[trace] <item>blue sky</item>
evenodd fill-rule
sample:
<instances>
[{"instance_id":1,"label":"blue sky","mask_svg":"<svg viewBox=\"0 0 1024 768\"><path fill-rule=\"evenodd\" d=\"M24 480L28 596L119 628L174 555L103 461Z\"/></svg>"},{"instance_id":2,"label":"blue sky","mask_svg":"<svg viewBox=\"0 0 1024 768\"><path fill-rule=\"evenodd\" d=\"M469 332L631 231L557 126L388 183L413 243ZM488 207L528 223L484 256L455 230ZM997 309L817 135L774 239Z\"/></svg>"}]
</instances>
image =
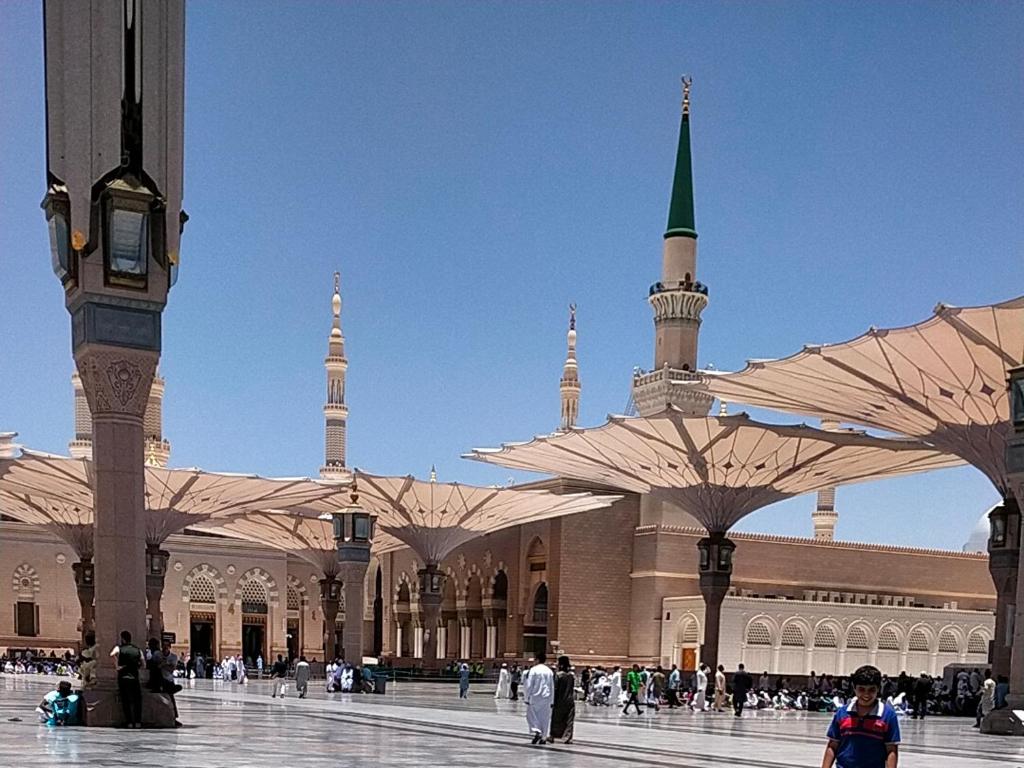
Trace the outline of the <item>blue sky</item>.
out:
<instances>
[{"instance_id":1,"label":"blue sky","mask_svg":"<svg viewBox=\"0 0 1024 768\"><path fill-rule=\"evenodd\" d=\"M583 425L594 425L626 405L632 368L651 364L653 327L645 292L658 276L678 126L680 73L694 75L692 122L700 277L712 289L701 335L700 365L737 369L749 357L786 356L804 343L843 340L876 326L915 323L938 303L986 304L1024 293L1022 73L1018 62L1024 7L1015 3L274 3L249 0L188 5L185 206L191 217L182 242L182 272L164 316L165 434L173 443L172 464L280 475L315 474L322 461L322 405L332 272L342 271L349 370L350 462L375 472L424 474L436 463L441 479L502 483L510 473L457 458L465 449L527 438L556 426L568 302L578 303ZM45 221L38 205L44 191L44 108L40 2L0 3L0 87L5 107L0 114L0 429L17 429L28 446L62 452L72 432L69 321L50 265ZM839 534L842 538L956 548L996 494L979 472L965 469L841 489ZM805 497L755 513L742 529L806 535L814 498Z\"/></svg>"}]
</instances>

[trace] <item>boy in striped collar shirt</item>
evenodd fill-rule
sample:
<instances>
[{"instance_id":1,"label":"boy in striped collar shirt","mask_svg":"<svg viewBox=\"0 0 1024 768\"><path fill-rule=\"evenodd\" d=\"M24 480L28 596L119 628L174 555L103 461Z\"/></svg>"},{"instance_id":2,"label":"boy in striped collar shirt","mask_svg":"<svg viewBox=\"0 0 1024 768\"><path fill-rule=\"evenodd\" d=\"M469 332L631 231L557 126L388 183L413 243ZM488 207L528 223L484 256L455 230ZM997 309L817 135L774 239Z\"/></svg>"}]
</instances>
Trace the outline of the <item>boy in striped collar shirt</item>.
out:
<instances>
[{"instance_id":1,"label":"boy in striped collar shirt","mask_svg":"<svg viewBox=\"0 0 1024 768\"><path fill-rule=\"evenodd\" d=\"M877 668L867 665L857 669L851 677L856 697L836 712L828 731L828 741L822 761L822 768L831 768L834 764L842 768L897 768L900 731L896 713L890 705L879 699L881 673Z\"/></svg>"}]
</instances>

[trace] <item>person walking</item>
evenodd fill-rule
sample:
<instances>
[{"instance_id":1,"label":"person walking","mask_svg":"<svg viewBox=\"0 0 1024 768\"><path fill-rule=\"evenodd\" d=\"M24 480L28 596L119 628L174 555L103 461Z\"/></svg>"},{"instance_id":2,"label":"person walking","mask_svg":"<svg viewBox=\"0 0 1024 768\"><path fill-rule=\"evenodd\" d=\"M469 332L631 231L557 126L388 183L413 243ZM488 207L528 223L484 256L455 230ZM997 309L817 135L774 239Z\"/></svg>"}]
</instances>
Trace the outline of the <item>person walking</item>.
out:
<instances>
[{"instance_id":1,"label":"person walking","mask_svg":"<svg viewBox=\"0 0 1024 768\"><path fill-rule=\"evenodd\" d=\"M678 695L681 682L681 674L677 666L673 663L670 673L668 677L666 695L668 703L669 709L673 709L679 707L679 699Z\"/></svg>"},{"instance_id":2,"label":"person walking","mask_svg":"<svg viewBox=\"0 0 1024 768\"><path fill-rule=\"evenodd\" d=\"M995 695L996 683L992 676L991 669L986 669L983 676L983 681L980 688L980 696L976 714L976 722L974 727L980 728L982 719L992 711L995 707Z\"/></svg>"},{"instance_id":3,"label":"person walking","mask_svg":"<svg viewBox=\"0 0 1024 768\"><path fill-rule=\"evenodd\" d=\"M272 697L276 698L279 694L283 698L285 689L288 666L284 660L282 655L278 654L277 659L272 666L271 673L273 680Z\"/></svg>"},{"instance_id":4,"label":"person walking","mask_svg":"<svg viewBox=\"0 0 1024 768\"><path fill-rule=\"evenodd\" d=\"M311 668L304 655L300 655L299 660L295 668L295 684L298 698L305 698L307 694L309 681L311 672Z\"/></svg>"},{"instance_id":5,"label":"person walking","mask_svg":"<svg viewBox=\"0 0 1024 768\"><path fill-rule=\"evenodd\" d=\"M932 680L926 671L922 671L919 676L913 683L911 690L911 697L912 719L924 719L927 713L928 704L933 686Z\"/></svg>"},{"instance_id":6,"label":"person walking","mask_svg":"<svg viewBox=\"0 0 1024 768\"><path fill-rule=\"evenodd\" d=\"M623 714L628 714L628 709L631 704L635 706L638 715L643 714L639 702L639 695L642 683L642 679L638 665L634 664L631 670L627 673L626 680L626 691L628 695L627 701L623 710Z\"/></svg>"},{"instance_id":7,"label":"person walking","mask_svg":"<svg viewBox=\"0 0 1024 768\"><path fill-rule=\"evenodd\" d=\"M518 701L519 695L519 689L522 678L522 673L518 663L515 663L510 674L510 697L512 701Z\"/></svg>"},{"instance_id":8,"label":"person walking","mask_svg":"<svg viewBox=\"0 0 1024 768\"><path fill-rule=\"evenodd\" d=\"M752 677L745 669L744 664L740 663L733 678L733 705L735 717L742 717L742 712L747 699L747 694L753 687L754 682Z\"/></svg>"},{"instance_id":9,"label":"person walking","mask_svg":"<svg viewBox=\"0 0 1024 768\"><path fill-rule=\"evenodd\" d=\"M459 668L459 699L468 699L469 684L470 678L470 668L467 662L462 662Z\"/></svg>"},{"instance_id":10,"label":"person walking","mask_svg":"<svg viewBox=\"0 0 1024 768\"><path fill-rule=\"evenodd\" d=\"M867 665L857 669L852 676L855 698L837 710L827 733L828 740L820 768L831 768L836 764L841 768L896 768L898 761L898 748L900 741L900 729L896 713L890 704L879 698L883 677L877 668Z\"/></svg>"},{"instance_id":11,"label":"person walking","mask_svg":"<svg viewBox=\"0 0 1024 768\"><path fill-rule=\"evenodd\" d=\"M258 654L256 662L257 671L257 675L258 679L262 679L263 676L264 662L262 654Z\"/></svg>"},{"instance_id":12,"label":"person walking","mask_svg":"<svg viewBox=\"0 0 1024 768\"><path fill-rule=\"evenodd\" d=\"M511 677L507 663L503 663L499 671L499 677L497 686L494 695L495 699L510 699L511 686Z\"/></svg>"},{"instance_id":13,"label":"person walking","mask_svg":"<svg viewBox=\"0 0 1024 768\"><path fill-rule=\"evenodd\" d=\"M79 667L78 671L82 681L82 685L83 689L92 687L96 683L95 670L98 663L98 654L95 633L91 631L85 635L85 646L80 653L79 658Z\"/></svg>"},{"instance_id":14,"label":"person walking","mask_svg":"<svg viewBox=\"0 0 1024 768\"><path fill-rule=\"evenodd\" d=\"M560 738L567 744L572 743L574 726L575 704L575 679L568 656L562 655L557 662L557 670L554 683L554 695L552 707L552 717L548 739L549 744Z\"/></svg>"},{"instance_id":15,"label":"person walking","mask_svg":"<svg viewBox=\"0 0 1024 768\"><path fill-rule=\"evenodd\" d=\"M110 655L116 657L118 694L122 704L125 721L128 728L142 728L142 694L140 678L140 670L143 664L143 655L141 650L132 643L132 634L123 630L120 634L120 644L113 649Z\"/></svg>"},{"instance_id":16,"label":"person walking","mask_svg":"<svg viewBox=\"0 0 1024 768\"><path fill-rule=\"evenodd\" d=\"M723 712L726 698L726 677L724 669L724 665L719 665L715 674L714 705L715 712Z\"/></svg>"},{"instance_id":17,"label":"person walking","mask_svg":"<svg viewBox=\"0 0 1024 768\"><path fill-rule=\"evenodd\" d=\"M543 744L549 736L554 695L554 676L552 671L546 664L546 655L542 650L536 653L536 663L529 669L524 687L524 699L527 706L526 716L529 729L532 735L532 744Z\"/></svg>"},{"instance_id":18,"label":"person walking","mask_svg":"<svg viewBox=\"0 0 1024 768\"><path fill-rule=\"evenodd\" d=\"M648 699L648 703L653 705L656 712L660 712L660 704L666 685L666 678L662 666L658 665L655 671L650 675L648 683L649 690Z\"/></svg>"},{"instance_id":19,"label":"person walking","mask_svg":"<svg viewBox=\"0 0 1024 768\"><path fill-rule=\"evenodd\" d=\"M696 691L692 705L692 710L697 711L704 712L706 705L706 691L708 682L707 667L703 662L699 664L696 674Z\"/></svg>"}]
</instances>

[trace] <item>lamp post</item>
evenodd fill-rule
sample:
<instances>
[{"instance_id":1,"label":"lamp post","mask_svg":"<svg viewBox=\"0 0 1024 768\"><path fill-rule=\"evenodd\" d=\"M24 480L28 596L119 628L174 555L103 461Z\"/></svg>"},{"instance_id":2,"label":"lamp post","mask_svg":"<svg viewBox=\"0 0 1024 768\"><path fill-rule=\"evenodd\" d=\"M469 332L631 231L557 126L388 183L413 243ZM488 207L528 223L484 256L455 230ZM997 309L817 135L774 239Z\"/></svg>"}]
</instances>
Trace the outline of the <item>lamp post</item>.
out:
<instances>
[{"instance_id":1,"label":"lamp post","mask_svg":"<svg viewBox=\"0 0 1024 768\"><path fill-rule=\"evenodd\" d=\"M82 644L85 648L85 637L90 631L94 631L94 615L93 604L95 593L95 570L92 562L92 558L83 556L78 562L72 564L72 566L78 599L80 604Z\"/></svg>"},{"instance_id":2,"label":"lamp post","mask_svg":"<svg viewBox=\"0 0 1024 768\"><path fill-rule=\"evenodd\" d=\"M146 579L143 417L161 349L161 315L177 272L179 237L186 217L181 209L184 76L184 0L143 3L139 0L99 0L88 4L44 0L47 137L47 193L42 204L49 225L52 264L64 290L66 307L71 316L73 354L93 418L95 613L97 641L102 649L114 646L125 629L140 643L146 630ZM98 666L99 683L88 704L89 725L113 725L121 722L121 706L116 702L113 665ZM153 725L173 725L161 716Z\"/></svg>"},{"instance_id":3,"label":"lamp post","mask_svg":"<svg viewBox=\"0 0 1024 768\"><path fill-rule=\"evenodd\" d=\"M161 604L162 595L164 588L169 556L169 552L161 549L159 545L147 544L145 549L146 565L146 587L147 609L149 636L161 639L164 627Z\"/></svg>"},{"instance_id":4,"label":"lamp post","mask_svg":"<svg viewBox=\"0 0 1024 768\"><path fill-rule=\"evenodd\" d=\"M341 579L344 596L345 616L341 642L344 658L351 664L362 664L364 645L363 635L364 581L369 562L374 530L374 519L358 502L357 482L353 478L349 505L331 513L337 552L338 574Z\"/></svg>"},{"instance_id":5,"label":"lamp post","mask_svg":"<svg viewBox=\"0 0 1024 768\"><path fill-rule=\"evenodd\" d=\"M704 635L700 661L709 666L713 674L718 665L718 659L721 607L730 586L735 544L721 531L711 531L708 536L703 538L698 542L699 558L699 584L705 603Z\"/></svg>"}]
</instances>

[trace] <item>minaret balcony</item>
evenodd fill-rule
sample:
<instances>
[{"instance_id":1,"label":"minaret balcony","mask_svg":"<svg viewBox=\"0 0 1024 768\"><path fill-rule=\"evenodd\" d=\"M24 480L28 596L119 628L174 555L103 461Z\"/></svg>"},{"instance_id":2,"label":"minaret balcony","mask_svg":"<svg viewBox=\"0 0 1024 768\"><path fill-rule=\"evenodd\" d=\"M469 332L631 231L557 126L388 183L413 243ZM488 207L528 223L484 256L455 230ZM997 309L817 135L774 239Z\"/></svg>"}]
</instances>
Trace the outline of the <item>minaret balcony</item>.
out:
<instances>
[{"instance_id":1,"label":"minaret balcony","mask_svg":"<svg viewBox=\"0 0 1024 768\"><path fill-rule=\"evenodd\" d=\"M349 410L346 404L342 403L326 403L323 408L324 414L330 416L336 416L340 418L344 418L348 416Z\"/></svg>"},{"instance_id":2,"label":"minaret balcony","mask_svg":"<svg viewBox=\"0 0 1024 768\"><path fill-rule=\"evenodd\" d=\"M330 355L325 358L325 367L330 371L346 371L348 364L347 357Z\"/></svg>"},{"instance_id":3,"label":"minaret balcony","mask_svg":"<svg viewBox=\"0 0 1024 768\"><path fill-rule=\"evenodd\" d=\"M714 398L708 393L694 385L702 379L701 375L690 370L666 367L652 371L638 371L633 375L632 395L640 416L651 416L662 412L670 405L677 407L687 415L704 416L709 412Z\"/></svg>"},{"instance_id":4,"label":"minaret balcony","mask_svg":"<svg viewBox=\"0 0 1024 768\"><path fill-rule=\"evenodd\" d=\"M680 281L676 283L656 283L650 287L648 300L654 311L656 323L668 320L684 320L699 323L702 313L708 302L708 288L699 282Z\"/></svg>"}]
</instances>

